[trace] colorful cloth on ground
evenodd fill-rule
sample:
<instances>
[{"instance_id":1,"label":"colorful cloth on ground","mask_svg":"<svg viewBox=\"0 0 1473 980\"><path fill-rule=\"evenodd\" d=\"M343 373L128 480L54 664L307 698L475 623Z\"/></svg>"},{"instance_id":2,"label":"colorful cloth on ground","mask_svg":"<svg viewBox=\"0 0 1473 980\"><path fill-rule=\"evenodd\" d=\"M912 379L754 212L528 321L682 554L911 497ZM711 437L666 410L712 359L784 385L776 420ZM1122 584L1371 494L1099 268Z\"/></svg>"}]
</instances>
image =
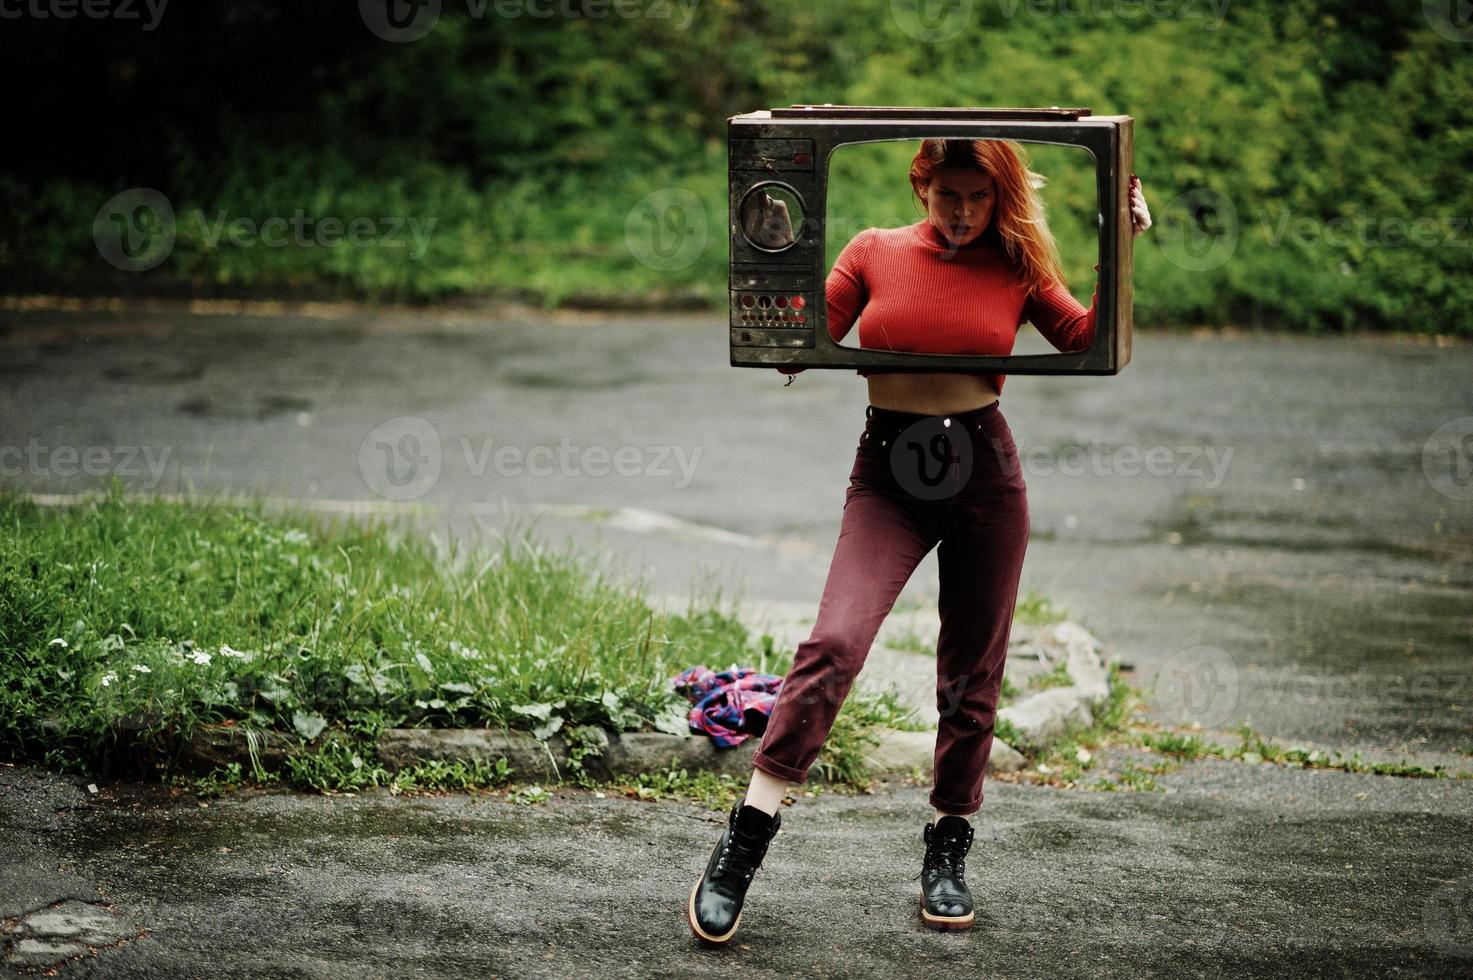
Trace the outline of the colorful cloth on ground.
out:
<instances>
[{"instance_id":1,"label":"colorful cloth on ground","mask_svg":"<svg viewBox=\"0 0 1473 980\"><path fill-rule=\"evenodd\" d=\"M764 732L784 678L770 674L763 674L750 667L736 667L716 673L702 665L696 665L671 678L674 688L694 704L688 716L691 731L711 735L718 747L731 747Z\"/></svg>"}]
</instances>

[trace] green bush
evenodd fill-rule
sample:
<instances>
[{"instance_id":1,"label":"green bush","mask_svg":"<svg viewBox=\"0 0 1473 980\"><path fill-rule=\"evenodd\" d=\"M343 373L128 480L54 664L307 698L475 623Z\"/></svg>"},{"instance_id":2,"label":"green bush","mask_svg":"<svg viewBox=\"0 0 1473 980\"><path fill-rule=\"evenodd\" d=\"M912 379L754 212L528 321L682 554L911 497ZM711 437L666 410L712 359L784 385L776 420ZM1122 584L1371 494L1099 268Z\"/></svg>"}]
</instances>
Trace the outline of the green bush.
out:
<instances>
[{"instance_id":1,"label":"green bush","mask_svg":"<svg viewBox=\"0 0 1473 980\"><path fill-rule=\"evenodd\" d=\"M77 47L71 32L28 18L0 37L0 64L40 60L73 68L28 91L23 112L72 119L89 152L49 143L10 155L0 169L0 274L15 284L69 283L114 271L100 260L90 229L101 204L126 187L158 187L179 213L178 240L164 265L126 280L183 279L202 291L314 289L379 299L429 300L463 294L511 295L553 306L572 300L725 301L725 118L739 112L796 102L934 105L1069 105L1134 116L1136 161L1157 225L1136 243L1135 316L1141 325L1256 324L1319 332L1362 328L1473 334L1473 182L1466 180L1473 143L1473 61L1420 4L1318 0L1290 6L1256 2L1179 6L1163 15L1126 3L1067 15L1045 4L976 5L955 37L923 42L902 29L907 3L800 4L706 0L694 9L666 4L668 17L475 18L448 4L434 30L414 44L384 45L368 34L353 7L295 12L290 29L267 0L241 0L228 17L177 13L140 59L119 36ZM301 211L312 217L414 218L431 231L422 255L400 245L265 248L208 243L194 214L267 220ZM678 270L653 270L634 257L625 233L647 193L668 187L692 191L703 206L678 218L706 240ZM1074 292L1089 296L1090 231L1062 219L1094 208L1089 186L1071 178L1046 191ZM906 222L904 169L849 171L848 209L886 223ZM1182 241L1224 241L1207 262L1183 260ZM199 51L219 52L231 70L199 73ZM177 109L162 128L137 107L165 102ZM310 52L311 58L260 59L263 46Z\"/></svg>"}]
</instances>

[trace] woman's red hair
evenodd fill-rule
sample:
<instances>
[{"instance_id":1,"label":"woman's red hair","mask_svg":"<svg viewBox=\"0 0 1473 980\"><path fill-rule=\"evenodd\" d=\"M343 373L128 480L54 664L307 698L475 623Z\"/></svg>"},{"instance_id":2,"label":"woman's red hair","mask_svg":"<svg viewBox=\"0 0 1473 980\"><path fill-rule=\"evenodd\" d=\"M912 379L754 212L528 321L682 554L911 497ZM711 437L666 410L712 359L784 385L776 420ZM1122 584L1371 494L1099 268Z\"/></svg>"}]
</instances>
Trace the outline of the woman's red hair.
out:
<instances>
[{"instance_id":1,"label":"woman's red hair","mask_svg":"<svg viewBox=\"0 0 1473 980\"><path fill-rule=\"evenodd\" d=\"M1036 192L1047 182L1043 175L1030 169L1025 148L1013 140L959 138L955 139L925 139L911 163L909 178L918 200L920 190L929 186L932 177L941 169L971 169L991 175L995 183L995 201L991 219L981 238L1002 250L1015 267L1020 280L1031 295L1054 281L1066 286L1056 243L1046 221L1043 202Z\"/></svg>"}]
</instances>

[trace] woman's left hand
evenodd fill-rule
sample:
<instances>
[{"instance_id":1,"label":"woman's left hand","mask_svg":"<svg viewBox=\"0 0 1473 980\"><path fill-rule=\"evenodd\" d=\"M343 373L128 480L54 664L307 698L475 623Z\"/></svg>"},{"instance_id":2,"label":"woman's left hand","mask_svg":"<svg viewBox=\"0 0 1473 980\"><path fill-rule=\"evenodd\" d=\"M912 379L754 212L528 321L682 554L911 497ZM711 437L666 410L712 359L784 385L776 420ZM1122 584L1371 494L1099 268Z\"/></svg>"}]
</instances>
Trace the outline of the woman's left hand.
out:
<instances>
[{"instance_id":1,"label":"woman's left hand","mask_svg":"<svg viewBox=\"0 0 1473 980\"><path fill-rule=\"evenodd\" d=\"M1137 237L1145 230L1151 227L1152 221L1144 196L1140 180L1135 174L1130 174L1130 206L1133 237Z\"/></svg>"}]
</instances>

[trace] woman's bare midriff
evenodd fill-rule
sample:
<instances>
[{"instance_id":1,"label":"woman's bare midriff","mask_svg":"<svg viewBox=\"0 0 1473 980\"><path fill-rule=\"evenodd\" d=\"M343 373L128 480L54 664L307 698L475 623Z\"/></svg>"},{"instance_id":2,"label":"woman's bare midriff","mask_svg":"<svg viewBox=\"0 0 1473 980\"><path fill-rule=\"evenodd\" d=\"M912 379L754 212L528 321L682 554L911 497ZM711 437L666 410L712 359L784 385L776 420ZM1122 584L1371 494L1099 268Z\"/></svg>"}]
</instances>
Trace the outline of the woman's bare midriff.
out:
<instances>
[{"instance_id":1,"label":"woman's bare midriff","mask_svg":"<svg viewBox=\"0 0 1473 980\"><path fill-rule=\"evenodd\" d=\"M998 400L998 394L986 378L980 375L952 373L878 373L867 376L869 403L877 407L906 412L933 415L960 413L985 406Z\"/></svg>"}]
</instances>

